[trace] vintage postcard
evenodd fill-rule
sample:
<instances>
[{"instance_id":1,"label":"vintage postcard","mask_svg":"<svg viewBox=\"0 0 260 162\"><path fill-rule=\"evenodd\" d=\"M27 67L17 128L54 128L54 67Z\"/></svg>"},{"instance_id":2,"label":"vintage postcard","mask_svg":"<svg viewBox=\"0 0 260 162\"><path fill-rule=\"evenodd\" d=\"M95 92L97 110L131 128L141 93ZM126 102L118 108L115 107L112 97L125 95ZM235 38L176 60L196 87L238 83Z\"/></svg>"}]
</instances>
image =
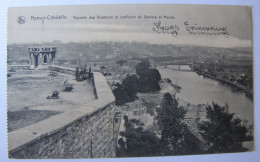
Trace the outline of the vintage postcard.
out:
<instances>
[{"instance_id":1,"label":"vintage postcard","mask_svg":"<svg viewBox=\"0 0 260 162\"><path fill-rule=\"evenodd\" d=\"M254 150L254 103L252 32L252 16L251 7L247 6L170 5L90 5L82 6L17 7L8 9L7 80L8 106L8 157L14 159L56 159L89 158L144 157L245 152Z\"/></svg>"}]
</instances>

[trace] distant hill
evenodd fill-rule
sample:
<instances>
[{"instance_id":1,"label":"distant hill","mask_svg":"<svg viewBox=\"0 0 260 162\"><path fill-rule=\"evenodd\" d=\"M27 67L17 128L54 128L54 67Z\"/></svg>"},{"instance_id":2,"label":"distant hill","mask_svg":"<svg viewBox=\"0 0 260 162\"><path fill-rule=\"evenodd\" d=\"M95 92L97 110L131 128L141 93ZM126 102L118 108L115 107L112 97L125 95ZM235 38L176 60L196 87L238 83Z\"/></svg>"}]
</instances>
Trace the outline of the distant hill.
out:
<instances>
[{"instance_id":1,"label":"distant hill","mask_svg":"<svg viewBox=\"0 0 260 162\"><path fill-rule=\"evenodd\" d=\"M75 60L82 59L90 61L102 61L112 59L141 58L151 58L155 61L168 61L175 58L179 58L191 60L195 61L195 60L211 58L216 58L225 56L226 58L239 57L244 57L247 59L253 59L252 49L248 48L224 48L204 47L200 46L162 45L157 45L146 43L130 42L97 42L75 43L74 42L68 43L63 43L59 42L57 43L46 43L45 46L56 46L58 50L56 60ZM28 47L37 46L37 44L13 44L8 46L8 60L29 60Z\"/></svg>"}]
</instances>

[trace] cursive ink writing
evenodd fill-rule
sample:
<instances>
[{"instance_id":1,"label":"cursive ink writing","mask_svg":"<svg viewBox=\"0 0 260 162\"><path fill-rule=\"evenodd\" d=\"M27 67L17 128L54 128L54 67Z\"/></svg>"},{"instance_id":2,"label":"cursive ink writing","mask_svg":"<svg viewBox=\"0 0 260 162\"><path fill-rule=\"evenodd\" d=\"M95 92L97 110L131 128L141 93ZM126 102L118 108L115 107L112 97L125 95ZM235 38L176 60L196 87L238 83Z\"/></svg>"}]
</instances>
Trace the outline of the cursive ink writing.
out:
<instances>
[{"instance_id":1,"label":"cursive ink writing","mask_svg":"<svg viewBox=\"0 0 260 162\"><path fill-rule=\"evenodd\" d=\"M186 30L190 33L188 34L195 35L222 35L226 37L227 38L229 37L229 33L227 32L227 28L225 27L217 27L205 26L207 27L203 26L198 26L197 24L191 25L189 25L188 21L185 21L184 24L186 26Z\"/></svg>"},{"instance_id":2,"label":"cursive ink writing","mask_svg":"<svg viewBox=\"0 0 260 162\"><path fill-rule=\"evenodd\" d=\"M173 25L165 25L167 24L162 25L161 21L160 21L153 23L154 25L152 29L154 31L160 33L165 33L170 34L175 37L178 35L179 26L175 25L177 24Z\"/></svg>"}]
</instances>

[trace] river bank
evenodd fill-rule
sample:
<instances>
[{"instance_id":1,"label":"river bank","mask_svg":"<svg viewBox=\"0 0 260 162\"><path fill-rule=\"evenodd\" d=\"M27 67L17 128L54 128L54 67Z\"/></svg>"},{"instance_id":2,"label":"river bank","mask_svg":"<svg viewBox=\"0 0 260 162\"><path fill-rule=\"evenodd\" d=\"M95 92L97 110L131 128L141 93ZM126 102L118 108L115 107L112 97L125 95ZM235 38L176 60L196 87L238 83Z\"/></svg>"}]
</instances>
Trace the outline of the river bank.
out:
<instances>
[{"instance_id":1,"label":"river bank","mask_svg":"<svg viewBox=\"0 0 260 162\"><path fill-rule=\"evenodd\" d=\"M246 119L250 124L254 124L253 102L243 91L235 89L231 86L227 84L223 84L220 81L200 75L192 71L181 71L169 69L161 67L157 67L160 73L162 78L170 78L172 82L183 88L179 91L181 92L176 94L176 97L193 105L197 105L201 104L205 105L209 104L210 106L212 102L216 103L222 106L228 105L230 113L235 113L237 118L238 117L243 120ZM182 67L184 69L187 67Z\"/></svg>"},{"instance_id":2,"label":"river bank","mask_svg":"<svg viewBox=\"0 0 260 162\"><path fill-rule=\"evenodd\" d=\"M234 87L239 88L239 89L244 91L249 98L253 99L253 91L250 89L242 85L235 82L233 82L229 80L219 77L214 74L209 72L201 71L198 70L193 68L193 66L190 66L191 70L199 75L201 75L205 77L219 81L227 84Z\"/></svg>"}]
</instances>

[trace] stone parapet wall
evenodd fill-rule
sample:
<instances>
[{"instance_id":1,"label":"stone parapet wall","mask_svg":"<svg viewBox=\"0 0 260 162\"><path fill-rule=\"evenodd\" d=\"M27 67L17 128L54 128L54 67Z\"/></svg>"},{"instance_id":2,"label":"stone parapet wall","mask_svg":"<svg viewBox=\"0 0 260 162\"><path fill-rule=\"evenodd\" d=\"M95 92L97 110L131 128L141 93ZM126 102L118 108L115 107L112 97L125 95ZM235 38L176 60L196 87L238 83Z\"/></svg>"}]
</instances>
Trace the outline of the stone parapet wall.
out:
<instances>
[{"instance_id":1,"label":"stone parapet wall","mask_svg":"<svg viewBox=\"0 0 260 162\"><path fill-rule=\"evenodd\" d=\"M100 73L93 73L93 78L98 98L98 99L90 102L78 108L75 108L37 123L31 125L8 133L8 143L9 157L22 159L41 158L94 158L115 157L116 137L114 123L114 103L115 99L111 90L107 84L104 76Z\"/></svg>"},{"instance_id":2,"label":"stone parapet wall","mask_svg":"<svg viewBox=\"0 0 260 162\"><path fill-rule=\"evenodd\" d=\"M76 69L64 67L51 65L50 67L49 65L49 70L58 72L67 74L74 75L75 77L76 73Z\"/></svg>"},{"instance_id":3,"label":"stone parapet wall","mask_svg":"<svg viewBox=\"0 0 260 162\"><path fill-rule=\"evenodd\" d=\"M12 70L10 69L15 70L30 70L30 65L8 65L8 70Z\"/></svg>"}]
</instances>

